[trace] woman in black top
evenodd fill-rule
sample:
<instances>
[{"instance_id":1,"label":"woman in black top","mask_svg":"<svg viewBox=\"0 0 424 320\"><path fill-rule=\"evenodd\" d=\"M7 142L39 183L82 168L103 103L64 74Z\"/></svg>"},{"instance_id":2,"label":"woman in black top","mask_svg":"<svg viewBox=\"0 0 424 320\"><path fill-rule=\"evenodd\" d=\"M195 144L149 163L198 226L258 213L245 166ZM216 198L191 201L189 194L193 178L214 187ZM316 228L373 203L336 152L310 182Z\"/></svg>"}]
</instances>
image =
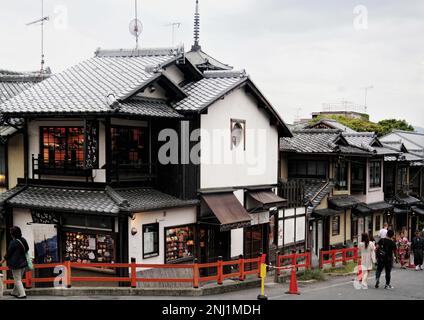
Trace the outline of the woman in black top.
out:
<instances>
[{"instance_id":1,"label":"woman in black top","mask_svg":"<svg viewBox=\"0 0 424 320\"><path fill-rule=\"evenodd\" d=\"M380 281L380 276L383 269L385 270L385 278L386 280L385 289L393 289L390 283L391 281L391 272L393 264L393 258L397 248L395 243L393 240L394 234L393 230L388 230L386 238L380 239L376 247L377 266L376 275L376 282L375 287L378 288Z\"/></svg>"},{"instance_id":2,"label":"woman in black top","mask_svg":"<svg viewBox=\"0 0 424 320\"><path fill-rule=\"evenodd\" d=\"M26 298L26 296L22 281L22 278L28 265L26 258L26 253L30 250L27 241L22 237L22 233L20 227L11 227L10 232L12 239L8 247L7 252L4 258L0 263L0 265L6 261L9 268L12 272L13 277L14 281L14 286L13 290L11 294L17 298L21 299Z\"/></svg>"}]
</instances>

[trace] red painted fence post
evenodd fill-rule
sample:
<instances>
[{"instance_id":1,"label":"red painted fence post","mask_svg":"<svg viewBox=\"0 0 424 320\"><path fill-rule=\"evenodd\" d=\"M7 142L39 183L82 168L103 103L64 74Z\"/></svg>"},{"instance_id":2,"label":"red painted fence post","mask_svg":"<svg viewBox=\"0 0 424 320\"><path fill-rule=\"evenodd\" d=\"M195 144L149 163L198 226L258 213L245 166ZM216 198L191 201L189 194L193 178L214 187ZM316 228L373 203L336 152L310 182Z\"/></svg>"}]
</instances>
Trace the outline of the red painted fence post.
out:
<instances>
[{"instance_id":1,"label":"red painted fence post","mask_svg":"<svg viewBox=\"0 0 424 320\"><path fill-rule=\"evenodd\" d=\"M67 288L71 288L72 284L71 266L71 262L69 257L68 256L65 260L65 264L66 274L65 273L66 281L66 286Z\"/></svg>"},{"instance_id":2,"label":"red painted fence post","mask_svg":"<svg viewBox=\"0 0 424 320\"><path fill-rule=\"evenodd\" d=\"M199 272L198 259L196 258L194 259L193 270L193 288L199 288Z\"/></svg>"},{"instance_id":3,"label":"red painted fence post","mask_svg":"<svg viewBox=\"0 0 424 320\"><path fill-rule=\"evenodd\" d=\"M347 252L346 245L343 245L342 254L342 261L343 265L346 265Z\"/></svg>"},{"instance_id":4,"label":"red painted fence post","mask_svg":"<svg viewBox=\"0 0 424 320\"><path fill-rule=\"evenodd\" d=\"M245 256L241 255L239 257L239 279L240 281L244 281L245 279L244 262L244 257Z\"/></svg>"},{"instance_id":5,"label":"red painted fence post","mask_svg":"<svg viewBox=\"0 0 424 320\"><path fill-rule=\"evenodd\" d=\"M135 288L137 287L137 283L136 279L137 275L136 266L136 258L131 258L130 273L131 271L131 288Z\"/></svg>"},{"instance_id":6,"label":"red painted fence post","mask_svg":"<svg viewBox=\"0 0 424 320\"><path fill-rule=\"evenodd\" d=\"M32 287L32 271L28 271L25 273L26 283L26 287L27 289L31 289Z\"/></svg>"},{"instance_id":7,"label":"red painted fence post","mask_svg":"<svg viewBox=\"0 0 424 320\"><path fill-rule=\"evenodd\" d=\"M356 264L358 260L358 248L356 243L354 246L354 252L353 256L354 256L353 260Z\"/></svg>"},{"instance_id":8,"label":"red painted fence post","mask_svg":"<svg viewBox=\"0 0 424 320\"><path fill-rule=\"evenodd\" d=\"M336 260L335 262L336 258L336 251L333 247L331 252L332 260L332 267L334 268L336 265Z\"/></svg>"},{"instance_id":9,"label":"red painted fence post","mask_svg":"<svg viewBox=\"0 0 424 320\"><path fill-rule=\"evenodd\" d=\"M306 254L306 259L305 263L306 265L306 269L309 270L311 269L311 251L312 250L308 249L306 251L307 256Z\"/></svg>"},{"instance_id":10,"label":"red painted fence post","mask_svg":"<svg viewBox=\"0 0 424 320\"><path fill-rule=\"evenodd\" d=\"M222 285L223 283L223 257L221 256L218 257L217 268L217 274L218 278L217 281L218 285Z\"/></svg>"}]
</instances>

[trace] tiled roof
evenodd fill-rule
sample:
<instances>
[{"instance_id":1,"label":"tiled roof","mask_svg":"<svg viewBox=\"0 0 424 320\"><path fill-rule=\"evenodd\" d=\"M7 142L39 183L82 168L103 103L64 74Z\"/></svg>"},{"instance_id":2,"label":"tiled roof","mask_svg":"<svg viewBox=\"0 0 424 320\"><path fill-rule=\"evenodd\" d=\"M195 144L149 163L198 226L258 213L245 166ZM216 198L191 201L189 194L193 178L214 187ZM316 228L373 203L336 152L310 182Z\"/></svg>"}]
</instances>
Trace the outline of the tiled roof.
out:
<instances>
[{"instance_id":1,"label":"tiled roof","mask_svg":"<svg viewBox=\"0 0 424 320\"><path fill-rule=\"evenodd\" d=\"M294 150L300 153L332 153L335 151L335 147L334 143L338 138L340 134L338 130L305 130L293 131L293 138L281 138L282 141L280 145L282 151L290 151Z\"/></svg>"},{"instance_id":2,"label":"tiled roof","mask_svg":"<svg viewBox=\"0 0 424 320\"><path fill-rule=\"evenodd\" d=\"M322 119L315 124L310 126L311 128L318 127L322 125L323 125L331 129L337 129L347 133L356 133L356 131L346 126L335 120L331 119Z\"/></svg>"},{"instance_id":3,"label":"tiled roof","mask_svg":"<svg viewBox=\"0 0 424 320\"><path fill-rule=\"evenodd\" d=\"M4 103L0 108L2 112L11 114L22 113L92 113L99 113L112 112L111 103L106 96L113 94L116 100L125 99L133 92L158 76L154 68L173 61L180 53L172 49L148 49L144 50L99 50L94 57L82 62L35 85Z\"/></svg>"},{"instance_id":4,"label":"tiled roof","mask_svg":"<svg viewBox=\"0 0 424 320\"><path fill-rule=\"evenodd\" d=\"M148 99L134 97L122 103L120 103L119 112L123 114L133 114L140 115L148 117L155 117L178 118L182 118L182 115L181 115L164 101L158 100Z\"/></svg>"},{"instance_id":5,"label":"tiled roof","mask_svg":"<svg viewBox=\"0 0 424 320\"><path fill-rule=\"evenodd\" d=\"M14 188L8 190L1 193L0 194L0 207L2 207L6 201L14 196L26 188L25 187L24 185L19 185Z\"/></svg>"},{"instance_id":6,"label":"tiled roof","mask_svg":"<svg viewBox=\"0 0 424 320\"><path fill-rule=\"evenodd\" d=\"M70 212L95 213L98 214L118 214L120 210L119 206L109 197L106 191L102 190L84 190L64 188L30 186L7 201L12 207L29 208L48 210L60 210Z\"/></svg>"},{"instance_id":7,"label":"tiled roof","mask_svg":"<svg viewBox=\"0 0 424 320\"><path fill-rule=\"evenodd\" d=\"M371 147L371 145L376 139L376 134L373 132L363 132L359 133L343 133L343 135L350 145L357 146L357 147L367 149L371 151L375 150Z\"/></svg>"},{"instance_id":8,"label":"tiled roof","mask_svg":"<svg viewBox=\"0 0 424 320\"><path fill-rule=\"evenodd\" d=\"M150 211L171 208L191 206L194 206L198 204L198 200L182 200L154 189L148 188L134 188L130 189L114 189L115 192L123 199L127 200L129 206L120 208L123 210L133 212Z\"/></svg>"},{"instance_id":9,"label":"tiled roof","mask_svg":"<svg viewBox=\"0 0 424 320\"><path fill-rule=\"evenodd\" d=\"M198 50L192 50L186 53L186 57L190 62L201 70L229 70L233 69L232 67L221 62L212 57L206 53L204 52L199 48Z\"/></svg>"},{"instance_id":10,"label":"tiled roof","mask_svg":"<svg viewBox=\"0 0 424 320\"><path fill-rule=\"evenodd\" d=\"M329 198L329 204L330 204L336 208L338 209L351 208L356 206L361 203L361 202L352 196L334 196L336 197Z\"/></svg>"},{"instance_id":11,"label":"tiled roof","mask_svg":"<svg viewBox=\"0 0 424 320\"><path fill-rule=\"evenodd\" d=\"M199 81L189 83L182 88L188 95L188 97L178 102L173 104L175 109L181 111L200 111L207 107L220 98L226 93L237 87L247 80L248 78L244 71L208 71L204 73L205 78Z\"/></svg>"}]
</instances>

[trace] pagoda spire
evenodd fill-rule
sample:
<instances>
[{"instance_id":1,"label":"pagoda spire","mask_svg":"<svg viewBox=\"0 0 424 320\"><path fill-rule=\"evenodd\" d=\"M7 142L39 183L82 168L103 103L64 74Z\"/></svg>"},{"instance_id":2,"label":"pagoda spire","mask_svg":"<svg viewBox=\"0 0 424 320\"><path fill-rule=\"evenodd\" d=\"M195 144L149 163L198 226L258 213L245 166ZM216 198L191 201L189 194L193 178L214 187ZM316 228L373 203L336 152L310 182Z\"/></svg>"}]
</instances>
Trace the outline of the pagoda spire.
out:
<instances>
[{"instance_id":1,"label":"pagoda spire","mask_svg":"<svg viewBox=\"0 0 424 320\"><path fill-rule=\"evenodd\" d=\"M200 35L200 21L199 4L199 0L196 0L196 6L194 18L194 45L192 46L192 50L200 50L201 48L200 43L199 45Z\"/></svg>"}]
</instances>

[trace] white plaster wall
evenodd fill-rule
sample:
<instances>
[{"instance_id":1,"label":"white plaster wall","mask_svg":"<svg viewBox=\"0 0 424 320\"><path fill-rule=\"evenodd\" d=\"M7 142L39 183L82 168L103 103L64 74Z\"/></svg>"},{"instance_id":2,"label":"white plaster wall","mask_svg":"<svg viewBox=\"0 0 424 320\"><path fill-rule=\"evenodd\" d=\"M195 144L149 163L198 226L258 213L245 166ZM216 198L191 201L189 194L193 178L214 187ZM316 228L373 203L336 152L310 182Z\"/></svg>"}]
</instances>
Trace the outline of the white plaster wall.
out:
<instances>
[{"instance_id":1,"label":"white plaster wall","mask_svg":"<svg viewBox=\"0 0 424 320\"><path fill-rule=\"evenodd\" d=\"M187 208L170 209L165 211L158 211L135 214L135 220L128 218L129 228L129 260L132 258L136 258L137 262L153 264L165 264L165 239L164 228L169 227L191 224L196 223L197 212L196 207L189 207ZM158 223L159 223L159 256L143 260L143 254L142 250L143 246L143 242L142 225L145 224ZM134 226L138 231L136 235L131 235L131 230Z\"/></svg>"},{"instance_id":2,"label":"white plaster wall","mask_svg":"<svg viewBox=\"0 0 424 320\"><path fill-rule=\"evenodd\" d=\"M244 229L242 228L238 228L240 229L235 229L231 230L231 257L235 257L240 255L243 254L244 250ZM243 206L244 204L244 190L241 189L239 190L234 191L234 194L238 200Z\"/></svg>"},{"instance_id":3,"label":"white plaster wall","mask_svg":"<svg viewBox=\"0 0 424 320\"><path fill-rule=\"evenodd\" d=\"M17 226L21 229L23 237L27 240L29 247L29 254L34 257L34 240L33 231L31 227L32 226L27 224L32 222L32 217L29 209L14 208L13 211L13 226Z\"/></svg>"},{"instance_id":4,"label":"white plaster wall","mask_svg":"<svg viewBox=\"0 0 424 320\"><path fill-rule=\"evenodd\" d=\"M216 188L234 186L244 186L276 184L278 179L278 134L276 126L270 126L270 119L264 110L259 108L256 101L242 89L237 89L224 98L210 106L207 114L201 116L201 188ZM231 119L246 120L246 152L241 144L235 149L231 150L231 135L230 131ZM217 132L221 137L216 137Z\"/></svg>"},{"instance_id":5,"label":"white plaster wall","mask_svg":"<svg viewBox=\"0 0 424 320\"><path fill-rule=\"evenodd\" d=\"M366 169L366 194L354 194L354 195L358 200L368 204L373 203L380 202L384 201L384 194L383 190L384 180L384 174L383 161L381 164L381 187L375 188L370 188L370 162L371 161L367 160Z\"/></svg>"}]
</instances>

